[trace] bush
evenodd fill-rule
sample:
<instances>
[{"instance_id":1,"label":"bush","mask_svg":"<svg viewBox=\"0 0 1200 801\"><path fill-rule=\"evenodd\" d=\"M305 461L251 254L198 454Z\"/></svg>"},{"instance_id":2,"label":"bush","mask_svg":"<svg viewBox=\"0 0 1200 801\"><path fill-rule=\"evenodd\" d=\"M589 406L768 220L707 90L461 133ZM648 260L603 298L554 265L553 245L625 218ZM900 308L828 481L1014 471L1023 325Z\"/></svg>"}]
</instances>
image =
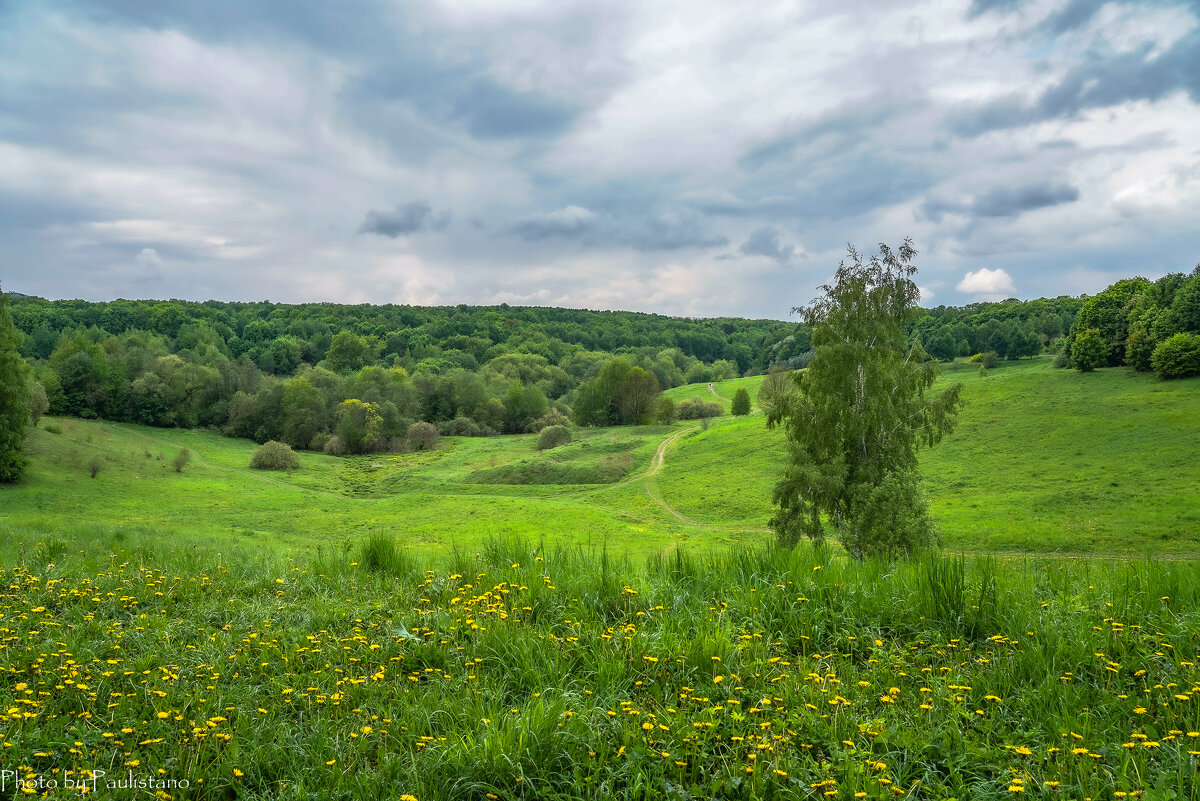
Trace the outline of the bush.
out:
<instances>
[{"instance_id":1,"label":"bush","mask_svg":"<svg viewBox=\"0 0 1200 801\"><path fill-rule=\"evenodd\" d=\"M329 442L333 435L326 431L322 431L314 435L308 445L308 450L319 452L324 452L327 443Z\"/></svg>"},{"instance_id":2,"label":"bush","mask_svg":"<svg viewBox=\"0 0 1200 801\"><path fill-rule=\"evenodd\" d=\"M551 449L566 444L572 441L572 436L569 430L565 426L559 425L553 425L542 430L539 435L537 441L537 450L544 450Z\"/></svg>"},{"instance_id":3,"label":"bush","mask_svg":"<svg viewBox=\"0 0 1200 801\"><path fill-rule=\"evenodd\" d=\"M995 351L987 351L979 355L978 362L982 368L987 369L994 368L999 362L999 354Z\"/></svg>"},{"instance_id":4,"label":"bush","mask_svg":"<svg viewBox=\"0 0 1200 801\"><path fill-rule=\"evenodd\" d=\"M103 460L98 456L93 456L88 463L88 468L91 478L95 478L103 468L104 466Z\"/></svg>"},{"instance_id":5,"label":"bush","mask_svg":"<svg viewBox=\"0 0 1200 801\"><path fill-rule=\"evenodd\" d=\"M428 422L419 421L410 425L407 431L406 441L409 449L416 451L431 451L437 448L440 435L436 426Z\"/></svg>"},{"instance_id":6,"label":"bush","mask_svg":"<svg viewBox=\"0 0 1200 801\"><path fill-rule=\"evenodd\" d=\"M1155 372L1163 379L1172 379L1195 375L1200 375L1200 334L1178 333L1162 342L1154 349L1151 360Z\"/></svg>"},{"instance_id":7,"label":"bush","mask_svg":"<svg viewBox=\"0 0 1200 801\"><path fill-rule=\"evenodd\" d=\"M538 433L551 426L568 426L570 423L570 418L558 409L551 407L546 414L532 422L529 426L531 433Z\"/></svg>"},{"instance_id":8,"label":"bush","mask_svg":"<svg viewBox=\"0 0 1200 801\"><path fill-rule=\"evenodd\" d=\"M339 436L336 435L329 438L326 442L323 448L323 452L328 455L341 456L345 455L347 451L345 441Z\"/></svg>"},{"instance_id":9,"label":"bush","mask_svg":"<svg viewBox=\"0 0 1200 801\"><path fill-rule=\"evenodd\" d=\"M1138 326L1131 331L1126 341L1125 363L1139 371L1146 372L1152 370L1152 359L1155 346L1155 341L1145 326Z\"/></svg>"},{"instance_id":10,"label":"bush","mask_svg":"<svg viewBox=\"0 0 1200 801\"><path fill-rule=\"evenodd\" d=\"M172 461L172 466L177 473L181 473L183 469L189 462L191 455L190 451L185 448L178 452Z\"/></svg>"},{"instance_id":11,"label":"bush","mask_svg":"<svg viewBox=\"0 0 1200 801\"><path fill-rule=\"evenodd\" d=\"M677 417L682 420L703 419L719 416L723 413L723 407L717 402L708 402L698 399L687 399L677 404Z\"/></svg>"},{"instance_id":12,"label":"bush","mask_svg":"<svg viewBox=\"0 0 1200 801\"><path fill-rule=\"evenodd\" d=\"M47 423L43 428L43 430L49 433L59 435L63 434L63 429L58 424L54 423Z\"/></svg>"},{"instance_id":13,"label":"bush","mask_svg":"<svg viewBox=\"0 0 1200 801\"><path fill-rule=\"evenodd\" d=\"M289 445L272 439L260 446L251 457L250 467L254 469L271 470L292 470L297 469L301 466L298 457Z\"/></svg>"}]
</instances>

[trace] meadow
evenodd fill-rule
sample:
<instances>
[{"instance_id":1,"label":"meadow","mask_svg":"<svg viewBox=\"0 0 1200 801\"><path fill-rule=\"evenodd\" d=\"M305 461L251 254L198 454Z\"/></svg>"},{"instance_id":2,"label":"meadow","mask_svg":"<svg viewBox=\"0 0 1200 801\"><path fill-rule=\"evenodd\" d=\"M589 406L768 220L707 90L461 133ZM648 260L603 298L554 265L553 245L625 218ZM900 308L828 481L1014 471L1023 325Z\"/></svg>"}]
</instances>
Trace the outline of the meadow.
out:
<instances>
[{"instance_id":1,"label":"meadow","mask_svg":"<svg viewBox=\"0 0 1200 801\"><path fill-rule=\"evenodd\" d=\"M302 469L286 473L249 470L254 443L199 430L165 429L70 418L49 419L30 436L31 472L19 486L3 490L3 529L50 532L141 529L163 537L192 536L214 545L248 543L263 551L338 547L378 532L393 534L412 551L436 556L490 537L520 537L567 546L606 543L612 552L642 558L680 546L705 548L762 544L770 537L771 493L786 454L781 431L767 431L757 406L751 415L653 426L575 430L572 444L538 452L535 435L445 439L434 453L381 454L344 458L301 452ZM1011 362L980 377L973 364L956 363L945 370L941 381L962 380L967 403L955 432L921 457L925 487L945 548L957 552L1061 553L1114 555L1193 554L1200 548L1200 463L1200 395L1197 378L1170 382L1118 368L1085 374L1051 368L1048 358ZM737 388L745 386L754 398L762 377L679 387L666 393L678 400L696 396L728 406ZM170 463L182 447L194 456L179 474ZM98 475L90 477L92 460L101 462Z\"/></svg>"},{"instance_id":2,"label":"meadow","mask_svg":"<svg viewBox=\"0 0 1200 801\"><path fill-rule=\"evenodd\" d=\"M0 794L74 796L67 779L103 798L699 799L722 798L1200 798L1200 564L1192 560L1200 536L1197 380L1165 382L1120 369L1081 376L1034 358L980 374L970 365L953 364L942 380L964 380L967 402L958 430L923 458L926 487L947 548L905 563L853 562L833 547L775 550L765 523L784 444L759 413L650 427L576 430L571 444L538 452L534 436L444 439L438 451L342 458L302 452L300 470L282 473L249 470L254 444L207 433L62 418L45 419L30 439L31 471L20 485L0 490ZM761 377L677 388L669 394L729 403L739 385L755 393ZM178 473L171 462L184 447L192 457Z\"/></svg>"}]
</instances>

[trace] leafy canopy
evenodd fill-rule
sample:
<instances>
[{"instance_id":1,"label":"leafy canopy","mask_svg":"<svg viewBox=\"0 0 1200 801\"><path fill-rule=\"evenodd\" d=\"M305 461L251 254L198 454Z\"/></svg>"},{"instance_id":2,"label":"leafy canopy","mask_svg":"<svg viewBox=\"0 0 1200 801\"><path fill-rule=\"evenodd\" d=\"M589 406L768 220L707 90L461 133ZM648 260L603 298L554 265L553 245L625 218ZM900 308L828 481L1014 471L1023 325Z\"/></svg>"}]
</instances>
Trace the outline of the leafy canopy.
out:
<instances>
[{"instance_id":1,"label":"leafy canopy","mask_svg":"<svg viewBox=\"0 0 1200 801\"><path fill-rule=\"evenodd\" d=\"M917 452L920 446L931 446L952 429L960 401L961 384L955 384L934 397L927 394L937 375L937 363L928 359L917 340L909 343L904 330L915 311L920 293L913 279L915 250L907 239L896 252L881 243L879 254L865 261L852 246L831 283L820 287L825 294L806 307L794 309L813 330L814 355L807 368L787 374L796 391L780 393L768 407L768 427L783 426L788 440L789 460L773 494L778 510L771 522L782 545L793 546L803 535L821 543L830 525L852 556L908 554L933 541L934 536L917 480Z\"/></svg>"}]
</instances>

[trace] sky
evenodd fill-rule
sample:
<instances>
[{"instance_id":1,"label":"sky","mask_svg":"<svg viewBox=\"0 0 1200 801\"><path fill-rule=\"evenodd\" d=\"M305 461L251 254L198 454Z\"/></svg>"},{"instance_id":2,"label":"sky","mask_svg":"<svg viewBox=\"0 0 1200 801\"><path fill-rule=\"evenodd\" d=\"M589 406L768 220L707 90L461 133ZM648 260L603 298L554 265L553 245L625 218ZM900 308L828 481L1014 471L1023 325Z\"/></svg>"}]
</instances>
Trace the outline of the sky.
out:
<instances>
[{"instance_id":1,"label":"sky","mask_svg":"<svg viewBox=\"0 0 1200 801\"><path fill-rule=\"evenodd\" d=\"M0 0L0 282L5 290L53 298L165 298L295 302L534 305L783 319L813 298L852 245L866 253L913 238L923 305L1094 293L1120 278L1190 271L1200 259L1200 0L928 0L730 3L723 0L426 0L422 2L225 0Z\"/></svg>"}]
</instances>

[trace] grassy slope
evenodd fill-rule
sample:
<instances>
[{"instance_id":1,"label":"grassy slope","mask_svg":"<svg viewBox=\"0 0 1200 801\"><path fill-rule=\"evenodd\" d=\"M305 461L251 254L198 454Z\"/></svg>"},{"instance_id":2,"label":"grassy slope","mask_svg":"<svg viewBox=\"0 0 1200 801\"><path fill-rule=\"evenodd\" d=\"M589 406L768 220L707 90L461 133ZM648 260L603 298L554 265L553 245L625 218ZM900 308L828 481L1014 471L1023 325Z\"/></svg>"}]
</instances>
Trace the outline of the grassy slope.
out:
<instances>
[{"instance_id":1,"label":"grassy slope","mask_svg":"<svg viewBox=\"0 0 1200 801\"><path fill-rule=\"evenodd\" d=\"M1200 545L1200 513L1193 500L1200 495L1200 426L1200 379L1166 382L1117 368L1088 374L1052 369L1048 358L1014 362L980 377L973 365L957 364L944 371L941 382L962 380L966 402L957 431L921 458L933 513L948 546L956 548L1089 551L1156 550L1193 553ZM766 431L757 410L750 418L719 418L708 430L681 441L657 482L665 500L696 522L739 527L764 526L771 513L770 494L785 458L782 433ZM722 382L713 389L731 399L736 382Z\"/></svg>"},{"instance_id":2,"label":"grassy slope","mask_svg":"<svg viewBox=\"0 0 1200 801\"><path fill-rule=\"evenodd\" d=\"M348 459L301 453L303 469L286 475L247 469L254 444L205 433L60 419L60 436L39 428L31 437L32 470L21 486L0 490L5 526L43 530L92 526L202 535L211 544L262 549L336 547L372 532L387 531L424 551L443 551L454 544L471 547L484 537L517 535L558 544L600 545L637 554L659 552L678 543L725 544L759 540L771 513L771 491L784 459L782 433L766 431L757 408L749 418L717 417L704 431L696 420L660 427L576 432L577 441L554 451L537 452L533 436L450 440L435 454L382 455ZM1119 369L1087 375L1051 369L1047 359L1010 363L982 378L968 365L952 366L942 380L964 380L967 402L957 432L922 457L932 509L949 547L968 549L1195 552L1200 542L1200 514L1192 500L1200 494L1200 467L1192 457L1200 450L1200 381L1165 382ZM553 462L585 469L615 458L628 467L627 478L615 484L515 486L465 483L472 474L511 464ZM739 385L756 395L761 377L676 388L667 394L729 402ZM661 469L644 479L659 444L674 434ZM180 446L196 454L181 475L168 465ZM96 454L105 460L99 477L90 479L85 465Z\"/></svg>"}]
</instances>

